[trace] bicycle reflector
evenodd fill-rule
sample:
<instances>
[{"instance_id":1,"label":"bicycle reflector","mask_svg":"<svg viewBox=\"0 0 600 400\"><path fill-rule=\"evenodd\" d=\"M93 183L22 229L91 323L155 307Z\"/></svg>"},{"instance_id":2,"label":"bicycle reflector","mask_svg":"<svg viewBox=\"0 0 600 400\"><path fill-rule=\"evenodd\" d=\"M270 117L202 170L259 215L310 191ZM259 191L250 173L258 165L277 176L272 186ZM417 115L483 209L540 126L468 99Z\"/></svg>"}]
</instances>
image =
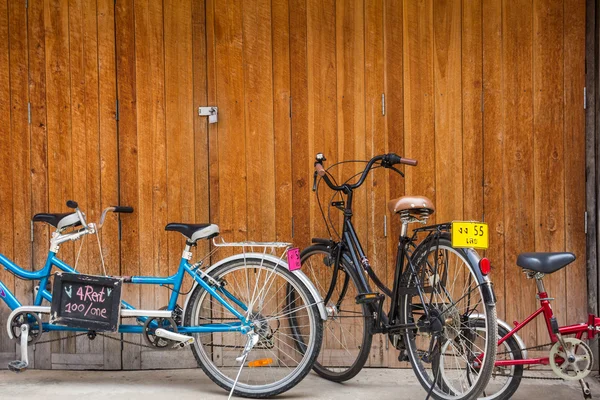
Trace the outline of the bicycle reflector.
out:
<instances>
[{"instance_id":1,"label":"bicycle reflector","mask_svg":"<svg viewBox=\"0 0 600 400\"><path fill-rule=\"evenodd\" d=\"M269 365L273 363L273 360L270 358L266 358L264 359L260 359L252 361L248 363L248 367L261 367Z\"/></svg>"},{"instance_id":2,"label":"bicycle reflector","mask_svg":"<svg viewBox=\"0 0 600 400\"><path fill-rule=\"evenodd\" d=\"M488 258L482 258L479 263L480 270L483 275L488 275L491 271L491 264Z\"/></svg>"}]
</instances>

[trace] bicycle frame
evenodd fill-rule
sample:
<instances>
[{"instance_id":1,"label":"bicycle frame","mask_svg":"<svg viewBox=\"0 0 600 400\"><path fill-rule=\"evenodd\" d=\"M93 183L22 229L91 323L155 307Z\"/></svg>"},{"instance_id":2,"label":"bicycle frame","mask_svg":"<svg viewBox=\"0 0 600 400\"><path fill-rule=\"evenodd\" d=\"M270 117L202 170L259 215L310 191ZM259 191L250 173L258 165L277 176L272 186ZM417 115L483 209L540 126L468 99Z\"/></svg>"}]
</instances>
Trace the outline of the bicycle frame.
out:
<instances>
[{"instance_id":1,"label":"bicycle frame","mask_svg":"<svg viewBox=\"0 0 600 400\"><path fill-rule=\"evenodd\" d=\"M499 346L514 335L538 316L538 315L543 314L550 339L552 344L558 342L558 339L552 328L551 319L554 315L547 292L543 291L538 291L538 295L541 304L540 308L530 315L521 323L514 321L515 327L503 337L499 339L498 344ZM582 323L564 326L558 328L560 335L575 335L576 339L581 339L584 333L587 333L587 338L591 340L595 337L600 327L600 318L592 314L588 314L588 323ZM498 366L529 365L549 365L549 357L540 357L538 358L533 358L514 360L497 360L494 365Z\"/></svg>"},{"instance_id":2,"label":"bicycle frame","mask_svg":"<svg viewBox=\"0 0 600 400\"><path fill-rule=\"evenodd\" d=\"M237 318L240 322L217 324L204 324L200 326L177 326L178 333L192 333L239 332L246 333L250 328L249 323L246 318L233 307L226 299L238 305L242 310L247 311L247 306L223 287L214 287L207 283L197 272L197 267L190 265L187 259L182 257L177 273L168 277L137 276L125 277L124 282L134 284L173 285L173 290L167 307L167 311L175 310L184 276L188 274L212 296ZM76 270L57 257L55 252L50 251L43 269L33 272L22 269L5 256L0 253L0 265L18 277L27 280L40 280L39 289L35 297L33 306L40 306L44 300L52 303L52 295L46 288L53 266L67 273L79 273ZM0 297L12 311L23 306L0 279ZM88 329L74 328L47 323L43 323L43 331L77 331L84 332ZM129 325L121 324L117 331L121 333L144 333L144 327L139 325ZM123 300L121 306L125 309L134 310L135 308ZM138 317L139 322L145 322L148 317ZM189 253L189 245L183 253Z\"/></svg>"}]
</instances>

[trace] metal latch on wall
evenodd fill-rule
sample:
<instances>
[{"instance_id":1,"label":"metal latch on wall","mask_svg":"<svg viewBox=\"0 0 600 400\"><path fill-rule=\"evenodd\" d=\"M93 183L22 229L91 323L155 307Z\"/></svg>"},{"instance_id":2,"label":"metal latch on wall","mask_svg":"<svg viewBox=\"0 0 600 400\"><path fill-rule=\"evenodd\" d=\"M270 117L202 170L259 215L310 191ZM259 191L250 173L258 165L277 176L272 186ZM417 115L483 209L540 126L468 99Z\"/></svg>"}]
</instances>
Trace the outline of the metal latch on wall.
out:
<instances>
[{"instance_id":1,"label":"metal latch on wall","mask_svg":"<svg viewBox=\"0 0 600 400\"><path fill-rule=\"evenodd\" d=\"M218 119L218 108L216 107L199 107L198 110L198 115L201 116L208 116L209 124L217 123Z\"/></svg>"}]
</instances>

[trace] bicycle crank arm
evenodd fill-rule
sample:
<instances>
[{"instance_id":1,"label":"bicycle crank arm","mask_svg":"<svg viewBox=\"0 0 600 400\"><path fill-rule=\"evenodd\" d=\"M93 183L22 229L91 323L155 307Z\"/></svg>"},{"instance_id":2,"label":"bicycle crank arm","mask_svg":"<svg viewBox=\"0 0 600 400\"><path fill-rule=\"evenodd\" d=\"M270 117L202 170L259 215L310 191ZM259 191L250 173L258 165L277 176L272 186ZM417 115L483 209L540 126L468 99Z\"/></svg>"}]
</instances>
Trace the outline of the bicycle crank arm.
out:
<instances>
[{"instance_id":1,"label":"bicycle crank arm","mask_svg":"<svg viewBox=\"0 0 600 400\"><path fill-rule=\"evenodd\" d=\"M162 328L157 328L154 334L159 337L177 342L175 346L184 347L193 344L195 341L194 337L185 335L167 330Z\"/></svg>"},{"instance_id":2,"label":"bicycle crank arm","mask_svg":"<svg viewBox=\"0 0 600 400\"><path fill-rule=\"evenodd\" d=\"M21 332L20 336L21 360L17 360L13 361L8 364L8 369L14 372L22 372L26 370L28 366L28 347L29 329L29 325L23 324L20 328Z\"/></svg>"}]
</instances>

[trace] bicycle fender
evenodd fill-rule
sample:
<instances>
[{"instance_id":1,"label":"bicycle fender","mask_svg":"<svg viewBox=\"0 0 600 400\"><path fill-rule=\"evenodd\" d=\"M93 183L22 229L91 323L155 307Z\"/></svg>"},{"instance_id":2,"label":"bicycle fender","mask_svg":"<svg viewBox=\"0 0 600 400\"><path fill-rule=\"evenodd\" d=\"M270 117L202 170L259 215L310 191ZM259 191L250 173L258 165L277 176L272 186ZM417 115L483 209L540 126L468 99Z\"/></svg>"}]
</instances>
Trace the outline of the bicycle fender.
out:
<instances>
[{"instance_id":1,"label":"bicycle fender","mask_svg":"<svg viewBox=\"0 0 600 400\"><path fill-rule=\"evenodd\" d=\"M221 260L204 271L205 273L210 275L211 272L222 265L228 262L244 259L248 259L267 260L283 268L288 269L288 265L285 260L274 256L261 253L243 253L231 256ZM327 312L321 296L319 292L311 280L300 270L290 271L305 285L313 297L317 305L322 320L327 320ZM183 315L185 315L191 295L199 283L195 282L193 286L186 298L183 309Z\"/></svg>"}]
</instances>

